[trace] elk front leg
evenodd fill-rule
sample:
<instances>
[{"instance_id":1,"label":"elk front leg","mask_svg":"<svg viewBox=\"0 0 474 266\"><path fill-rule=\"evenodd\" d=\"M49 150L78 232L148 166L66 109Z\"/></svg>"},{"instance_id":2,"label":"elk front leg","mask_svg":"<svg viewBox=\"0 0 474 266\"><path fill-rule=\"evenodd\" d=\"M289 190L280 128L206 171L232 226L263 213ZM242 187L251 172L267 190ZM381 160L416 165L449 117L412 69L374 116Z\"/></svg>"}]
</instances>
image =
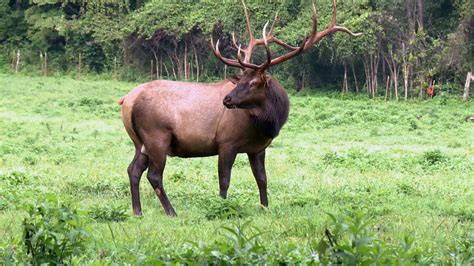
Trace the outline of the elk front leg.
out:
<instances>
[{"instance_id":1,"label":"elk front leg","mask_svg":"<svg viewBox=\"0 0 474 266\"><path fill-rule=\"evenodd\" d=\"M143 173L148 166L148 156L142 153L137 149L136 153L132 161L127 170L129 177L131 194L132 202L132 207L134 215L141 216L142 214L140 199L139 186L140 180Z\"/></svg>"},{"instance_id":2,"label":"elk front leg","mask_svg":"<svg viewBox=\"0 0 474 266\"><path fill-rule=\"evenodd\" d=\"M224 199L228 198L227 197L227 192L230 184L231 172L232 167L236 157L236 153L233 151L229 149L222 149L219 151L218 160L218 172L219 178L220 196Z\"/></svg>"},{"instance_id":3,"label":"elk front leg","mask_svg":"<svg viewBox=\"0 0 474 266\"><path fill-rule=\"evenodd\" d=\"M258 186L260 197L260 202L263 207L268 207L267 190L267 178L265 168L265 151L255 154L248 154L248 156L253 174L256 180Z\"/></svg>"}]
</instances>

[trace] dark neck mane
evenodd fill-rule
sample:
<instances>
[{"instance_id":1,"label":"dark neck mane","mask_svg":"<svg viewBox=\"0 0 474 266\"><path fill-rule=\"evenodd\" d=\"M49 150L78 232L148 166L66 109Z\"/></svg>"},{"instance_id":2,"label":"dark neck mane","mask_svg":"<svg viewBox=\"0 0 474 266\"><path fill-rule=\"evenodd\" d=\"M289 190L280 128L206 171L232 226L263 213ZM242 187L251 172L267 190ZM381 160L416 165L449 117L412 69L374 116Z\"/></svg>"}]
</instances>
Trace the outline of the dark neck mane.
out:
<instances>
[{"instance_id":1,"label":"dark neck mane","mask_svg":"<svg viewBox=\"0 0 474 266\"><path fill-rule=\"evenodd\" d=\"M289 111L289 102L288 97L286 93L282 87L277 81L270 77L267 83L268 88L267 91L266 100L262 107L261 106L262 110L256 115L251 116L254 126L264 135L268 137L273 139L278 135L280 130L284 124L287 120Z\"/></svg>"}]
</instances>

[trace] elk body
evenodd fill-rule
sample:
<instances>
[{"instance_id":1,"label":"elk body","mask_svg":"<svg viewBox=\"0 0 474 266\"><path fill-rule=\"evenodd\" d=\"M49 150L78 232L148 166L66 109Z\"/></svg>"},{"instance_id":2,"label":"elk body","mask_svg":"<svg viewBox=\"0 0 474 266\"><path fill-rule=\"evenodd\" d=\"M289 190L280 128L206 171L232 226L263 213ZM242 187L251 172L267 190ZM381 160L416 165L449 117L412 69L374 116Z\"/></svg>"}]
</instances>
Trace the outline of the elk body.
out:
<instances>
[{"instance_id":1,"label":"elk body","mask_svg":"<svg viewBox=\"0 0 474 266\"><path fill-rule=\"evenodd\" d=\"M233 45L238 50L236 59L223 58L219 51L219 40L213 48L214 53L223 63L242 70L240 75L218 83L210 84L159 80L140 85L118 101L122 106L122 119L127 132L135 145L135 155L128 169L131 189L133 211L135 215L141 215L139 184L143 172L148 168L147 178L158 197L166 213L171 216L176 215L163 187L163 175L167 156L192 157L200 157L218 155L218 169L220 196L226 198L230 182L232 165L238 153L246 153L260 193L260 202L262 206L268 207L267 190L267 178L265 170L265 150L277 135L288 118L289 104L287 94L278 81L268 74L267 69L271 66L295 57L329 34L339 30L357 36L348 29L336 25L336 4L333 0L333 19L330 27L320 32L317 31L316 9L313 2L313 25L311 37L305 39L300 47L294 47L272 36L275 21L268 35L266 31L268 22L264 27L262 40L254 38L245 5L242 1L250 40L245 50L233 39ZM267 52L267 61L260 65L250 63L253 49L262 44ZM272 60L269 45L272 41L290 51ZM244 59L240 58L243 52Z\"/></svg>"}]
</instances>

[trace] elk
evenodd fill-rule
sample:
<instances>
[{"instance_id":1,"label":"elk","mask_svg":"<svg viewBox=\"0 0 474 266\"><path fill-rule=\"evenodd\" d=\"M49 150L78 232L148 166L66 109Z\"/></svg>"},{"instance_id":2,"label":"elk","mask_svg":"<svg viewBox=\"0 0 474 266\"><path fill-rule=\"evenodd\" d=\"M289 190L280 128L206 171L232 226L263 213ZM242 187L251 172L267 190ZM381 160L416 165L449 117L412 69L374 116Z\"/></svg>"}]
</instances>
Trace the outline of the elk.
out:
<instances>
[{"instance_id":1,"label":"elk","mask_svg":"<svg viewBox=\"0 0 474 266\"><path fill-rule=\"evenodd\" d=\"M264 25L261 39L254 38L246 6L242 1L250 41L245 48L239 45L232 33L232 44L237 51L236 59L226 58L220 54L218 39L215 45L211 38L212 51L224 64L241 69L240 75L213 84L157 80L140 85L119 100L121 107L121 115L125 128L135 147L135 155L128 168L131 191L133 213L138 216L142 215L139 190L139 183L143 172L148 168L147 178L159 199L167 215L172 216L177 215L164 190L163 177L167 156L192 157L201 157L218 155L218 171L220 196L226 199L231 177L231 168L238 153L246 153L259 190L261 207L268 207L267 190L267 177L265 169L265 151L287 120L289 111L289 100L284 88L267 71L270 67L297 56L328 35L338 31L344 32L354 36L358 35L343 27L336 25L336 0L333 0L333 10L331 26L318 32L318 23L314 1L312 5L312 33L297 47L292 46L273 36L273 30L277 19L277 15L267 35L268 22ZM266 61L258 65L251 62L252 52L256 46L263 46L266 52ZM269 46L273 42L289 51L273 59Z\"/></svg>"}]
</instances>

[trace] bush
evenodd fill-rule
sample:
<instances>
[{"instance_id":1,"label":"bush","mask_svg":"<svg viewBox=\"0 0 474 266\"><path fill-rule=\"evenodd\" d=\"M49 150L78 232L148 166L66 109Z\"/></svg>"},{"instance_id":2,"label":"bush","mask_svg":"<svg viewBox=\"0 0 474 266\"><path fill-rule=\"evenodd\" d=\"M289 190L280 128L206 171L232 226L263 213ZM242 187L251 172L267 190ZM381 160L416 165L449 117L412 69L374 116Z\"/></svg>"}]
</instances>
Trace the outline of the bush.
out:
<instances>
[{"instance_id":1,"label":"bush","mask_svg":"<svg viewBox=\"0 0 474 266\"><path fill-rule=\"evenodd\" d=\"M208 208L205 216L208 220L219 219L241 218L248 215L248 211L244 208L242 203L236 199L228 199L224 200L217 200L211 201L207 204Z\"/></svg>"},{"instance_id":2,"label":"bush","mask_svg":"<svg viewBox=\"0 0 474 266\"><path fill-rule=\"evenodd\" d=\"M23 221L22 225L23 229L22 245L26 256L23 258L35 265L44 264L61 264L71 262L72 257L81 253L84 249L85 240L87 235L82 226L81 218L77 211L67 203L62 202L52 195L47 195L45 199L39 203L31 204L27 207L27 216Z\"/></svg>"},{"instance_id":3,"label":"bush","mask_svg":"<svg viewBox=\"0 0 474 266\"><path fill-rule=\"evenodd\" d=\"M430 151L428 151L423 154L423 161L428 165L433 165L445 162L447 161L447 157L438 149Z\"/></svg>"},{"instance_id":4,"label":"bush","mask_svg":"<svg viewBox=\"0 0 474 266\"><path fill-rule=\"evenodd\" d=\"M366 215L362 212L356 212L346 215L337 217L329 213L330 221L322 239L316 245L316 249L318 253L320 262L325 265L330 264L355 265L400 265L424 262L429 264L430 257L423 254L419 248L414 244L414 238L411 236L406 236L400 244L395 245L379 239L374 226L369 222Z\"/></svg>"},{"instance_id":5,"label":"bush","mask_svg":"<svg viewBox=\"0 0 474 266\"><path fill-rule=\"evenodd\" d=\"M102 206L96 205L98 206L93 206L89 212L90 217L96 221L101 222L118 222L125 221L128 217L126 210L122 206L118 206L108 205Z\"/></svg>"}]
</instances>

